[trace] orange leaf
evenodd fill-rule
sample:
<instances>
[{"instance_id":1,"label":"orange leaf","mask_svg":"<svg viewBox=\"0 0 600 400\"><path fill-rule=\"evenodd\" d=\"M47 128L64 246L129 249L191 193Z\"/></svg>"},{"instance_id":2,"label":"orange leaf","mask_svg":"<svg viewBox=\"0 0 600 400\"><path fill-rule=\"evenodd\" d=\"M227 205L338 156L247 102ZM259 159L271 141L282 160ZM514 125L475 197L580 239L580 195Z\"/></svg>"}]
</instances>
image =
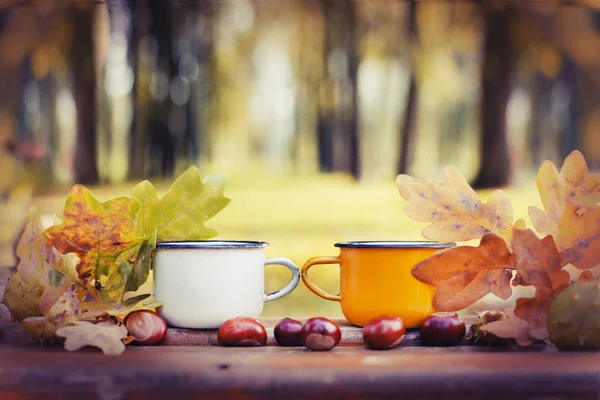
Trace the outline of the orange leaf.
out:
<instances>
[{"instance_id":1,"label":"orange leaf","mask_svg":"<svg viewBox=\"0 0 600 400\"><path fill-rule=\"evenodd\" d=\"M563 265L560 260L559 254L552 236L547 236L540 240L535 233L529 229L525 230L515 229L513 234L512 247L515 258L515 265L518 275L514 280L522 285L531 285L537 288L545 288L551 290L557 289L569 283L570 277L568 272L562 269Z\"/></svg>"},{"instance_id":2,"label":"orange leaf","mask_svg":"<svg viewBox=\"0 0 600 400\"><path fill-rule=\"evenodd\" d=\"M579 276L578 281L591 281L595 280L595 278L592 273L591 271L587 270L585 271L583 271Z\"/></svg>"},{"instance_id":3,"label":"orange leaf","mask_svg":"<svg viewBox=\"0 0 600 400\"><path fill-rule=\"evenodd\" d=\"M520 298L516 300L515 315L528 323L528 334L533 339L546 341L550 338L547 328L547 320L549 311L552 301L560 292L560 290L554 291L542 288L537 288L534 298Z\"/></svg>"},{"instance_id":4,"label":"orange leaf","mask_svg":"<svg viewBox=\"0 0 600 400\"><path fill-rule=\"evenodd\" d=\"M107 276L116 271L115 260L120 254L134 246L137 242L133 236L134 218L140 206L137 200L131 197L122 197L102 203L98 202L84 186L76 185L71 189L65 204L62 224L50 227L46 231L56 249L63 254L74 253L80 258L80 263L77 267L78 276L85 284L89 284L91 278L97 280L102 276Z\"/></svg>"},{"instance_id":5,"label":"orange leaf","mask_svg":"<svg viewBox=\"0 0 600 400\"><path fill-rule=\"evenodd\" d=\"M546 160L540 167L537 180L537 186L544 207L544 211L534 207L529 208L530 219L537 231L543 235L551 235L557 238L558 234L558 225L566 206L570 202L581 207L589 207L590 198L596 198L600 193L600 176L596 174L590 174L583 153L574 150L565 160L560 174L552 162Z\"/></svg>"},{"instance_id":6,"label":"orange leaf","mask_svg":"<svg viewBox=\"0 0 600 400\"><path fill-rule=\"evenodd\" d=\"M461 246L441 251L414 266L412 273L418 280L438 287L432 304L438 311L456 311L466 308L489 293L493 293L500 298L505 300L509 298L511 293L510 281L512 277L513 259L505 241L500 237L492 233L488 233L482 239L479 247Z\"/></svg>"},{"instance_id":7,"label":"orange leaf","mask_svg":"<svg viewBox=\"0 0 600 400\"><path fill-rule=\"evenodd\" d=\"M400 196L412 204L405 206L405 213L411 218L417 221L432 223L423 230L422 235L427 239L444 242L466 241L483 237L487 232L493 232L509 241L512 233L513 213L511 202L504 192L497 190L490 195L487 203L483 204L475 192L460 173L452 167L447 167L444 171L442 183L437 183L425 179L416 180L407 175L400 175L395 179Z\"/></svg>"},{"instance_id":8,"label":"orange leaf","mask_svg":"<svg viewBox=\"0 0 600 400\"><path fill-rule=\"evenodd\" d=\"M558 238L561 251L561 257L564 264L570 263L581 269L591 269L600 263L600 209L590 210L581 214L582 208L572 203L568 203L566 207L563 215L560 221Z\"/></svg>"},{"instance_id":9,"label":"orange leaf","mask_svg":"<svg viewBox=\"0 0 600 400\"><path fill-rule=\"evenodd\" d=\"M513 338L519 346L527 346L531 344L535 341L529 334L529 326L528 322L515 316L514 312L514 308L508 308L504 310L508 318L495 321L486 324L478 328L482 331L494 334L500 338L508 339Z\"/></svg>"}]
</instances>

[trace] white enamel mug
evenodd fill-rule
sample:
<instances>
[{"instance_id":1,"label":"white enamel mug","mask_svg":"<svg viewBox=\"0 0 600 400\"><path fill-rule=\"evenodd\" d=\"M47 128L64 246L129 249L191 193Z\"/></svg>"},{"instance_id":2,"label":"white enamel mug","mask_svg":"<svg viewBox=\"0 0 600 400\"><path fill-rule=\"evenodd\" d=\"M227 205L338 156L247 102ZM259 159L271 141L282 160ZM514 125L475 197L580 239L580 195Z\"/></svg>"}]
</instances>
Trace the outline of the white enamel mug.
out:
<instances>
[{"instance_id":1,"label":"white enamel mug","mask_svg":"<svg viewBox=\"0 0 600 400\"><path fill-rule=\"evenodd\" d=\"M158 242L153 257L154 293L155 299L163 304L157 310L171 327L206 329L215 329L228 319L238 316L260 317L264 303L283 297L293 291L299 283L300 275L298 267L289 259L281 257L265 259L264 249L270 244L264 242L244 241L209 240L203 241ZM264 294L264 266L272 264L284 265L292 272L292 278L284 288L268 295Z\"/></svg>"}]
</instances>

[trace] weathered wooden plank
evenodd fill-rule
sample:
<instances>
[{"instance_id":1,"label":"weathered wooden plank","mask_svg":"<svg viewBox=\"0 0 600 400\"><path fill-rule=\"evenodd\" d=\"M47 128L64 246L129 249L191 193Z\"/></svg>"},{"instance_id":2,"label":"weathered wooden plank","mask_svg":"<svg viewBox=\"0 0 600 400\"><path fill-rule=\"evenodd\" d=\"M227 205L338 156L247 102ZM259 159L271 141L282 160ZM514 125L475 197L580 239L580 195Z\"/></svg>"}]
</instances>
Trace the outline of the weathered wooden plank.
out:
<instances>
[{"instance_id":1,"label":"weathered wooden plank","mask_svg":"<svg viewBox=\"0 0 600 400\"><path fill-rule=\"evenodd\" d=\"M595 398L600 391L600 353L563 353L547 348L526 352L500 352L466 346L448 349L402 346L388 351L372 351L356 346L345 346L326 352L314 352L304 349L275 347L253 348L189 347L133 347L118 357L108 357L94 352L68 353L60 350L0 349L0 391L47 393L60 389L61 393L77 395L87 392L118 398L132 394L170 394L179 396L206 395L277 397L294 398L294 394L340 397L351 394L364 396L411 394L427 399L443 394L449 398L467 398L482 394L488 399L541 397L550 398Z\"/></svg>"}]
</instances>

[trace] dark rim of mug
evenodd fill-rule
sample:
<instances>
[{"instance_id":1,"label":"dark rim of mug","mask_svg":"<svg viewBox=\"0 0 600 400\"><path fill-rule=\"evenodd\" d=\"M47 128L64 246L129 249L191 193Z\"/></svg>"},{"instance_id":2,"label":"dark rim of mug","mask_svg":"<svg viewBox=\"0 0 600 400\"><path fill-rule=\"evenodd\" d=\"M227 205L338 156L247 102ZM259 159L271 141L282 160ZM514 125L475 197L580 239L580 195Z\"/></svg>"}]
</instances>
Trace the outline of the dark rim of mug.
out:
<instances>
[{"instance_id":1,"label":"dark rim of mug","mask_svg":"<svg viewBox=\"0 0 600 400\"><path fill-rule=\"evenodd\" d=\"M156 249L238 249L261 248L269 246L269 243L265 242L255 241L220 240L219 240L203 240L199 241L180 241L158 242L156 245Z\"/></svg>"},{"instance_id":2,"label":"dark rim of mug","mask_svg":"<svg viewBox=\"0 0 600 400\"><path fill-rule=\"evenodd\" d=\"M457 245L454 243L442 243L431 241L352 241L348 242L340 242L335 244L335 247L344 248L435 248L439 249L453 247Z\"/></svg>"}]
</instances>

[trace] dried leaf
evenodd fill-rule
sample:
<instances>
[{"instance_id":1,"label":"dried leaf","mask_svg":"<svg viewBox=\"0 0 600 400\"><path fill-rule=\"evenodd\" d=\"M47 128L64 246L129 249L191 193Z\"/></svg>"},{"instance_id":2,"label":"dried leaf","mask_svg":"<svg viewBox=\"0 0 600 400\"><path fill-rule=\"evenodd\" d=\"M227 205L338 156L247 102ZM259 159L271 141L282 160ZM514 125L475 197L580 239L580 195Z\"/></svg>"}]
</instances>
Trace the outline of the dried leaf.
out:
<instances>
[{"instance_id":1,"label":"dried leaf","mask_svg":"<svg viewBox=\"0 0 600 400\"><path fill-rule=\"evenodd\" d=\"M29 213L30 219L24 228L16 248L16 254L19 260L17 265L16 272L10 279L6 287L3 301L7 306L15 319L20 320L29 317L45 314L54 303L74 282L79 283L74 269L79 261L74 254L61 255L54 247L44 232L40 216L35 208L31 207Z\"/></svg>"},{"instance_id":2,"label":"dried leaf","mask_svg":"<svg viewBox=\"0 0 600 400\"><path fill-rule=\"evenodd\" d=\"M71 326L62 327L57 330L55 335L66 338L64 346L67 351L75 351L87 346L98 347L105 355L117 355L122 354L125 350L125 345L122 340L126 338L128 333L125 325L118 325L112 322L101 322L96 324L85 321L77 321Z\"/></svg>"},{"instance_id":3,"label":"dried leaf","mask_svg":"<svg viewBox=\"0 0 600 400\"><path fill-rule=\"evenodd\" d=\"M20 321L28 317L41 316L42 314L39 307L40 300L44 291L43 285L34 285L26 282L21 274L18 272L11 276L6 285L2 302L9 310L12 316L15 320Z\"/></svg>"},{"instance_id":4,"label":"dried leaf","mask_svg":"<svg viewBox=\"0 0 600 400\"><path fill-rule=\"evenodd\" d=\"M514 308L506 308L505 312L508 318L499 320L482 325L479 329L484 332L491 333L500 338L507 339L514 339L519 346L527 346L535 342L535 339L531 338L529 334L529 325L526 321L515 316L514 312Z\"/></svg>"},{"instance_id":5,"label":"dried leaf","mask_svg":"<svg viewBox=\"0 0 600 400\"><path fill-rule=\"evenodd\" d=\"M505 241L500 237L492 233L488 233L482 239L479 247L463 246L456 247L441 251L414 266L412 273L419 280L437 287L433 302L433 307L439 311L456 311L466 308L489 293L492 293L500 298L506 300L511 296L511 290L510 281L512 277L513 259Z\"/></svg>"},{"instance_id":6,"label":"dried leaf","mask_svg":"<svg viewBox=\"0 0 600 400\"><path fill-rule=\"evenodd\" d=\"M583 269L590 269L600 264L600 208L586 211L582 213L581 207L569 202L565 209L558 228L558 240L561 252L561 256L563 264L571 263L578 268Z\"/></svg>"},{"instance_id":7,"label":"dried leaf","mask_svg":"<svg viewBox=\"0 0 600 400\"><path fill-rule=\"evenodd\" d=\"M558 234L558 226L568 202L583 207L589 207L590 198L596 199L600 192L600 174L590 174L583 154L578 151L574 151L565 159L560 174L552 162L546 160L540 167L537 180L537 186L544 207L543 211L533 207L529 208L530 219L537 231L543 235L551 235L557 240Z\"/></svg>"},{"instance_id":8,"label":"dried leaf","mask_svg":"<svg viewBox=\"0 0 600 400\"><path fill-rule=\"evenodd\" d=\"M411 203L405 207L406 214L413 220L432 223L423 230L422 235L427 239L444 242L466 241L483 237L487 232L493 232L507 240L511 238L513 219L512 204L504 192L497 190L490 195L487 203L483 204L475 192L460 173L452 167L447 167L444 172L442 182L438 183L423 179L419 181L407 175L400 175L395 179L400 195L406 200Z\"/></svg>"},{"instance_id":9,"label":"dried leaf","mask_svg":"<svg viewBox=\"0 0 600 400\"><path fill-rule=\"evenodd\" d=\"M62 294L52 306L44 317L33 317L22 320L23 329L31 336L43 341L54 338L58 328L72 324L79 320L81 314L79 304L79 300L74 291L67 291Z\"/></svg>"},{"instance_id":10,"label":"dried leaf","mask_svg":"<svg viewBox=\"0 0 600 400\"><path fill-rule=\"evenodd\" d=\"M161 302L154 301L151 294L141 294L130 297L126 297L123 301L110 304L108 304L99 299L94 299L82 304L82 306L85 310L81 318L87 320L101 319L109 316L114 318L119 322L123 322L124 318L131 312L138 310L147 310L156 311L156 308L162 304Z\"/></svg>"},{"instance_id":11,"label":"dried leaf","mask_svg":"<svg viewBox=\"0 0 600 400\"><path fill-rule=\"evenodd\" d=\"M149 181L144 181L133 188L132 195L141 203L141 209L137 217L135 231L136 235L146 237L157 231L157 241L180 240L198 240L211 238L217 235L216 231L204 226L204 222L211 218L224 208L231 200L223 196L225 181L223 177L218 175L208 176L202 179L198 167L191 167L176 180L161 200L153 186Z\"/></svg>"},{"instance_id":12,"label":"dried leaf","mask_svg":"<svg viewBox=\"0 0 600 400\"><path fill-rule=\"evenodd\" d=\"M531 285L537 288L544 288L550 290L555 290L569 283L570 277L567 271L563 270L559 254L552 236L547 236L540 240L535 233L529 229L525 230L520 230L516 229L513 234L512 247L515 258L515 266L517 273L515 281L522 285Z\"/></svg>"},{"instance_id":13,"label":"dried leaf","mask_svg":"<svg viewBox=\"0 0 600 400\"><path fill-rule=\"evenodd\" d=\"M583 271L579 276L578 281L591 281L595 280L595 278L591 271L587 270L585 271Z\"/></svg>"},{"instance_id":14,"label":"dried leaf","mask_svg":"<svg viewBox=\"0 0 600 400\"><path fill-rule=\"evenodd\" d=\"M542 288L537 288L534 298L521 298L517 299L515 309L515 315L528 323L528 334L532 339L545 341L549 340L549 334L547 328L547 319L552 300L567 286L563 286L560 290L553 291Z\"/></svg>"},{"instance_id":15,"label":"dried leaf","mask_svg":"<svg viewBox=\"0 0 600 400\"><path fill-rule=\"evenodd\" d=\"M64 210L62 225L49 227L46 231L54 246L63 254L73 252L82 260L77 267L78 276L84 284L89 285L92 279L97 281L103 276L110 276L115 272L116 266L115 261L120 254L138 244L142 239L136 239L133 235L134 219L140 207L138 201L132 197L121 197L102 203L98 202L86 188L80 185L75 185L71 190L67 198Z\"/></svg>"}]
</instances>

